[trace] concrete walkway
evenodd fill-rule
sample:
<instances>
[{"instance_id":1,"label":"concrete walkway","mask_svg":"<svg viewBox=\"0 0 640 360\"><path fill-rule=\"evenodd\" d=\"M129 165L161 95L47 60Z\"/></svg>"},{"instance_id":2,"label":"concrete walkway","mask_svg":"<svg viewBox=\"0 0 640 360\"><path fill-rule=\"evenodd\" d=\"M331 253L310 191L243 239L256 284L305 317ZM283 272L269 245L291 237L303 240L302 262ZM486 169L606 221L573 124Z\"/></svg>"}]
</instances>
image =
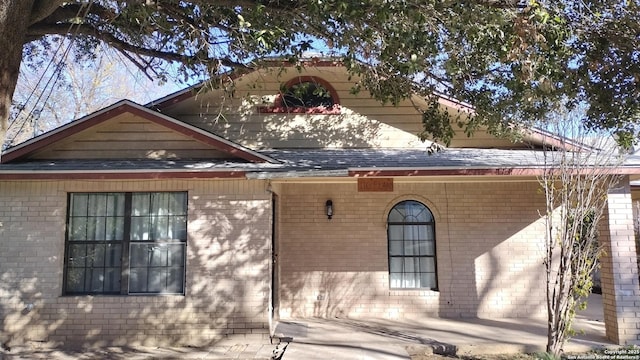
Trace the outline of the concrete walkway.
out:
<instances>
[{"instance_id":1,"label":"concrete walkway","mask_svg":"<svg viewBox=\"0 0 640 360\"><path fill-rule=\"evenodd\" d=\"M316 359L372 360L381 359L390 360L409 359L408 348L413 349L423 347L428 351L444 354L478 354L523 352L530 353L544 350L546 342L546 319L461 319L421 318L403 322L380 319L292 319L288 321L280 321L275 332L290 341L284 352L283 360ZM578 315L573 329L583 330L584 334L577 335L565 345L565 352L585 352L591 349L616 346L605 338L601 299L600 295L593 295L589 300L589 305L586 311Z\"/></svg>"}]
</instances>

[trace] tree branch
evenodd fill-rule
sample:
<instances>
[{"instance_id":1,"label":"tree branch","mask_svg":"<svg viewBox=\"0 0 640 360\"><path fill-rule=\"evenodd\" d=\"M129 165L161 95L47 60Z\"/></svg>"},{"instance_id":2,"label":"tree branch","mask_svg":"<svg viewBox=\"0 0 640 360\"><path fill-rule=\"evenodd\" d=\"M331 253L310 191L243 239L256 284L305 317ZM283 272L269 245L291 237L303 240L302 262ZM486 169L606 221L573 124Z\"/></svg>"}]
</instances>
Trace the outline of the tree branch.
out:
<instances>
[{"instance_id":1,"label":"tree branch","mask_svg":"<svg viewBox=\"0 0 640 360\"><path fill-rule=\"evenodd\" d=\"M174 52L167 52L143 47L131 44L118 38L112 34L99 31L87 24L77 25L73 26L72 33L70 33L68 24L37 24L28 28L27 40L32 41L46 35L51 35L55 34L64 36L71 35L86 35L91 36L104 42L117 49L134 53L144 56L185 63L190 63L198 56L182 54ZM209 58L207 54L206 56L200 59L205 62L217 62L222 65L233 68L248 68L247 65L234 61L228 58Z\"/></svg>"},{"instance_id":2,"label":"tree branch","mask_svg":"<svg viewBox=\"0 0 640 360\"><path fill-rule=\"evenodd\" d=\"M59 7L48 16L40 20L40 22L48 24L69 23L69 20L76 18L84 6L79 4L66 4ZM118 16L116 13L110 9L96 3L92 3L88 13L95 15L108 22L110 20ZM37 26L37 23L32 23L32 26Z\"/></svg>"},{"instance_id":3,"label":"tree branch","mask_svg":"<svg viewBox=\"0 0 640 360\"><path fill-rule=\"evenodd\" d=\"M528 6L526 1L516 0L475 0L476 3L483 6L500 9L523 9Z\"/></svg>"},{"instance_id":4,"label":"tree branch","mask_svg":"<svg viewBox=\"0 0 640 360\"><path fill-rule=\"evenodd\" d=\"M32 9L29 20L30 25L37 23L49 16L59 8L65 1L63 0L35 0Z\"/></svg>"}]
</instances>

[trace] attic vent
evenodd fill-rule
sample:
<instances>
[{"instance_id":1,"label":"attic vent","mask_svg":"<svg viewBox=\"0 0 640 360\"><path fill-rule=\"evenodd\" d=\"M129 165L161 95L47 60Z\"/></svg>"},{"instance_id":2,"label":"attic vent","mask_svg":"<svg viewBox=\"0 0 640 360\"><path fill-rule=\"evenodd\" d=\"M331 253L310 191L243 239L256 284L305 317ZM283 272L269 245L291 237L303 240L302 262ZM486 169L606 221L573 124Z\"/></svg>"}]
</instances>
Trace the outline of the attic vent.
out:
<instances>
[{"instance_id":1,"label":"attic vent","mask_svg":"<svg viewBox=\"0 0 640 360\"><path fill-rule=\"evenodd\" d=\"M281 91L273 106L259 108L260 112L265 113L297 113L320 114L340 114L340 109L339 100L336 90L326 81L317 77L307 76L294 78L281 87Z\"/></svg>"}]
</instances>

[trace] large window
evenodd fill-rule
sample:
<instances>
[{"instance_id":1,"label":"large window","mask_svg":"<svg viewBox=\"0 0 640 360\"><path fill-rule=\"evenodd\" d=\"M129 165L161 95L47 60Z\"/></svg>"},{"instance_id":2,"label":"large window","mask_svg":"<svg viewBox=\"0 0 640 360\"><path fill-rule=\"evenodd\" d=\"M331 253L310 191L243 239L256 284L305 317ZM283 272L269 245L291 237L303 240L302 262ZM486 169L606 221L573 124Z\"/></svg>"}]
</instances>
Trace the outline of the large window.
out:
<instances>
[{"instance_id":1,"label":"large window","mask_svg":"<svg viewBox=\"0 0 640 360\"><path fill-rule=\"evenodd\" d=\"M431 211L422 203L415 201L402 201L394 206L388 215L388 243L390 284L390 288L425 288L437 290L436 252L435 245L435 223Z\"/></svg>"},{"instance_id":2,"label":"large window","mask_svg":"<svg viewBox=\"0 0 640 360\"><path fill-rule=\"evenodd\" d=\"M187 194L183 192L162 192L158 193L69 193L69 200L65 257L64 288L65 294L184 294L187 209Z\"/></svg>"}]
</instances>

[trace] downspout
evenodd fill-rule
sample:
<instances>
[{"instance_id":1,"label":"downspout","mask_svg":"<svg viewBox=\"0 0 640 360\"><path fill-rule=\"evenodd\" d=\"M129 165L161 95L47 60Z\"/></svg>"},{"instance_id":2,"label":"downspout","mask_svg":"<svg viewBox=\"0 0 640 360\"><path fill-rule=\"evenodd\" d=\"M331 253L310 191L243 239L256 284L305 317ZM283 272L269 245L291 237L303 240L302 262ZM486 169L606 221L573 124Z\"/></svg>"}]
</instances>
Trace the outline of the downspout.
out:
<instances>
[{"instance_id":1,"label":"downspout","mask_svg":"<svg viewBox=\"0 0 640 360\"><path fill-rule=\"evenodd\" d=\"M270 262L269 266L270 272L269 297L268 310L268 319L270 338L273 343L273 339L275 332L275 326L274 319L277 285L277 280L276 276L277 266L276 239L276 219L277 195L273 192L271 183L268 179L267 183L266 190L270 195L271 199L271 214L270 218L271 222L271 231Z\"/></svg>"}]
</instances>

